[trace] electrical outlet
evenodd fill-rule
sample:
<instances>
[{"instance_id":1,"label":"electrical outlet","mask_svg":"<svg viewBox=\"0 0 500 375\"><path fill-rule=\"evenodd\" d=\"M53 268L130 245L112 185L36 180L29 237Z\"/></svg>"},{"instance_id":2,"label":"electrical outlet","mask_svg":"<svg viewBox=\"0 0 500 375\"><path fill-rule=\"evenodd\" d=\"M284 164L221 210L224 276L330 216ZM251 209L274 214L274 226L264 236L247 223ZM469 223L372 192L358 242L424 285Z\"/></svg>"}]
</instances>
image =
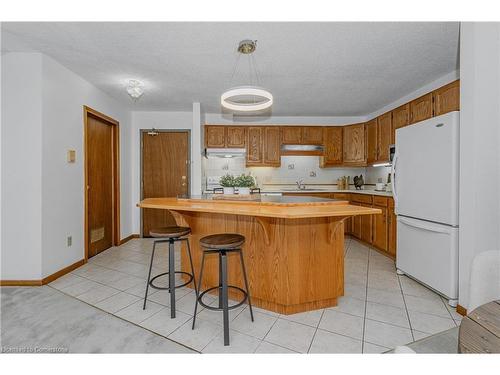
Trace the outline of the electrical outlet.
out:
<instances>
[{"instance_id":1,"label":"electrical outlet","mask_svg":"<svg viewBox=\"0 0 500 375\"><path fill-rule=\"evenodd\" d=\"M288 168L289 170L293 170L295 166L294 164L288 164Z\"/></svg>"},{"instance_id":2,"label":"electrical outlet","mask_svg":"<svg viewBox=\"0 0 500 375\"><path fill-rule=\"evenodd\" d=\"M316 177L316 172L314 171L310 171L309 176L312 177Z\"/></svg>"},{"instance_id":3,"label":"electrical outlet","mask_svg":"<svg viewBox=\"0 0 500 375\"><path fill-rule=\"evenodd\" d=\"M68 236L67 239L67 245L68 247L72 246L72 236Z\"/></svg>"}]
</instances>

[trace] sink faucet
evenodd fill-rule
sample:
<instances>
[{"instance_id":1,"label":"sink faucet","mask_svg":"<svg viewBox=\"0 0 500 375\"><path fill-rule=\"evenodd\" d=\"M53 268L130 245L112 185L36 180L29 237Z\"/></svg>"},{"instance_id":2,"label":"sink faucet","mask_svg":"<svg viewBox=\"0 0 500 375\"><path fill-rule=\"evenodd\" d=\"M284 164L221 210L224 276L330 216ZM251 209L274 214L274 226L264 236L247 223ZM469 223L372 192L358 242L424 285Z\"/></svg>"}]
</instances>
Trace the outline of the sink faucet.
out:
<instances>
[{"instance_id":1,"label":"sink faucet","mask_svg":"<svg viewBox=\"0 0 500 375\"><path fill-rule=\"evenodd\" d=\"M297 187L299 190L303 190L307 187L306 186L303 179L298 179L300 180L296 181Z\"/></svg>"}]
</instances>

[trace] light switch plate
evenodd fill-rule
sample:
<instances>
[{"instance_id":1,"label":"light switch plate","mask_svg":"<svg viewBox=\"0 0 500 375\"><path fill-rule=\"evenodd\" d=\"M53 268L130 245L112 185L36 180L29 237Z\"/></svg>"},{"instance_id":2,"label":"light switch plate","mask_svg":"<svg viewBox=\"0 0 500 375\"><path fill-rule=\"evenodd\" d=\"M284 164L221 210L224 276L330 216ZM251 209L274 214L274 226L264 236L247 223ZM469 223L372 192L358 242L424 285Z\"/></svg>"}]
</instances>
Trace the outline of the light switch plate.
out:
<instances>
[{"instance_id":1,"label":"light switch plate","mask_svg":"<svg viewBox=\"0 0 500 375\"><path fill-rule=\"evenodd\" d=\"M67 162L70 163L74 163L76 160L76 151L74 150L68 150L67 153Z\"/></svg>"}]
</instances>

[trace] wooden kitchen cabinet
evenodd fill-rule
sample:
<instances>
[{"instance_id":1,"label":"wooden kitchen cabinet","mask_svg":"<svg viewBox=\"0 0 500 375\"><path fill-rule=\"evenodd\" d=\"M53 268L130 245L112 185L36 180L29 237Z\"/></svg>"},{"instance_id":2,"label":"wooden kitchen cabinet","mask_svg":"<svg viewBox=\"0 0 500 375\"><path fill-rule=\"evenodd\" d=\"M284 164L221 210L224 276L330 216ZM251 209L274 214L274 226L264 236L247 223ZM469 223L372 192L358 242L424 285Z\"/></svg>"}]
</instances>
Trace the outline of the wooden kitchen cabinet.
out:
<instances>
[{"instance_id":1,"label":"wooden kitchen cabinet","mask_svg":"<svg viewBox=\"0 0 500 375\"><path fill-rule=\"evenodd\" d=\"M377 162L389 162L390 158L389 152L389 148L392 143L392 113L388 112L378 117L377 128Z\"/></svg>"},{"instance_id":2,"label":"wooden kitchen cabinet","mask_svg":"<svg viewBox=\"0 0 500 375\"><path fill-rule=\"evenodd\" d=\"M351 166L362 166L366 165L366 155L365 132L365 123L344 126L343 132L343 164Z\"/></svg>"},{"instance_id":3,"label":"wooden kitchen cabinet","mask_svg":"<svg viewBox=\"0 0 500 375\"><path fill-rule=\"evenodd\" d=\"M391 140L392 144L396 144L395 135L395 131L400 128L409 125L410 106L408 102L407 104L401 106L397 108L392 111L392 133Z\"/></svg>"},{"instance_id":4,"label":"wooden kitchen cabinet","mask_svg":"<svg viewBox=\"0 0 500 375\"><path fill-rule=\"evenodd\" d=\"M324 127L323 131L324 153L322 157L320 157L320 167L324 167L341 165L343 162L343 127L337 126L339 127Z\"/></svg>"},{"instance_id":5,"label":"wooden kitchen cabinet","mask_svg":"<svg viewBox=\"0 0 500 375\"><path fill-rule=\"evenodd\" d=\"M302 138L302 127L298 126L289 126L285 127L281 127L281 143L284 144L301 144Z\"/></svg>"},{"instance_id":6,"label":"wooden kitchen cabinet","mask_svg":"<svg viewBox=\"0 0 500 375\"><path fill-rule=\"evenodd\" d=\"M281 146L280 137L280 128L275 126L273 127L264 127L263 150L263 162L264 166L272 166L279 167L281 164L281 159L280 150Z\"/></svg>"},{"instance_id":7,"label":"wooden kitchen cabinet","mask_svg":"<svg viewBox=\"0 0 500 375\"><path fill-rule=\"evenodd\" d=\"M221 126L205 125L205 144L207 148L225 148L225 126Z\"/></svg>"},{"instance_id":8,"label":"wooden kitchen cabinet","mask_svg":"<svg viewBox=\"0 0 500 375\"><path fill-rule=\"evenodd\" d=\"M431 92L416 99L410 102L410 124L416 123L433 117L433 93Z\"/></svg>"},{"instance_id":9,"label":"wooden kitchen cabinet","mask_svg":"<svg viewBox=\"0 0 500 375\"><path fill-rule=\"evenodd\" d=\"M391 197L388 200L388 242L387 251L388 255L392 257L392 258L396 258L397 240L397 223L396 216L394 208L394 201Z\"/></svg>"},{"instance_id":10,"label":"wooden kitchen cabinet","mask_svg":"<svg viewBox=\"0 0 500 375\"><path fill-rule=\"evenodd\" d=\"M264 127L247 127L247 139L246 143L247 147L246 160L246 166L261 166L264 164L263 153L263 139Z\"/></svg>"},{"instance_id":11,"label":"wooden kitchen cabinet","mask_svg":"<svg viewBox=\"0 0 500 375\"><path fill-rule=\"evenodd\" d=\"M373 216L375 215L361 215L361 230L360 239L366 243L371 244L372 244L373 236ZM372 208L372 204L361 204L361 206L368 207Z\"/></svg>"},{"instance_id":12,"label":"wooden kitchen cabinet","mask_svg":"<svg viewBox=\"0 0 500 375\"><path fill-rule=\"evenodd\" d=\"M378 139L377 119L372 120L365 123L366 135L366 154L367 164L372 164L377 161Z\"/></svg>"},{"instance_id":13,"label":"wooden kitchen cabinet","mask_svg":"<svg viewBox=\"0 0 500 375\"><path fill-rule=\"evenodd\" d=\"M373 215L373 246L382 251L387 252L388 250L388 217L387 198L383 197L374 196L374 200L373 207L381 210L383 212L378 215Z\"/></svg>"},{"instance_id":14,"label":"wooden kitchen cabinet","mask_svg":"<svg viewBox=\"0 0 500 375\"><path fill-rule=\"evenodd\" d=\"M318 145L322 145L323 143L323 127L317 126L304 126L306 127L302 127L302 136L301 143L303 144Z\"/></svg>"},{"instance_id":15,"label":"wooden kitchen cabinet","mask_svg":"<svg viewBox=\"0 0 500 375\"><path fill-rule=\"evenodd\" d=\"M460 82L461 81L457 80L438 89L433 92L434 98L434 116L438 116L450 112L459 110L460 106Z\"/></svg>"},{"instance_id":16,"label":"wooden kitchen cabinet","mask_svg":"<svg viewBox=\"0 0 500 375\"><path fill-rule=\"evenodd\" d=\"M237 127L232 126L228 126L226 129L226 141L225 146L228 148L245 148L246 142L246 127L241 126Z\"/></svg>"}]
</instances>

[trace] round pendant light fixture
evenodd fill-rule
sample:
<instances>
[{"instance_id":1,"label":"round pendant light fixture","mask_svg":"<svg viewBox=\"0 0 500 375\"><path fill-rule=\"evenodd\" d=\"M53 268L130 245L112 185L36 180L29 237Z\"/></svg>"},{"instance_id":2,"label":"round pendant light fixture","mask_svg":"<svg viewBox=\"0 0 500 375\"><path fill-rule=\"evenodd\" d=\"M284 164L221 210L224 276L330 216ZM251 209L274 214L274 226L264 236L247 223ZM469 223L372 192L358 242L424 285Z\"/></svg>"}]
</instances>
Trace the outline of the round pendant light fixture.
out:
<instances>
[{"instance_id":1,"label":"round pendant light fixture","mask_svg":"<svg viewBox=\"0 0 500 375\"><path fill-rule=\"evenodd\" d=\"M248 55L249 65L249 74L250 80L249 85L239 86L233 87L225 91L221 96L221 106L226 109L236 112L256 112L265 110L269 108L273 105L273 95L267 90L257 85L253 85L253 81L252 76L255 75L255 80L258 85L259 83L259 76L257 67L252 55L252 54L256 49L256 41L250 40L244 40L239 43L237 51L241 54L236 63L231 80L233 79L236 72L241 55Z\"/></svg>"}]
</instances>

